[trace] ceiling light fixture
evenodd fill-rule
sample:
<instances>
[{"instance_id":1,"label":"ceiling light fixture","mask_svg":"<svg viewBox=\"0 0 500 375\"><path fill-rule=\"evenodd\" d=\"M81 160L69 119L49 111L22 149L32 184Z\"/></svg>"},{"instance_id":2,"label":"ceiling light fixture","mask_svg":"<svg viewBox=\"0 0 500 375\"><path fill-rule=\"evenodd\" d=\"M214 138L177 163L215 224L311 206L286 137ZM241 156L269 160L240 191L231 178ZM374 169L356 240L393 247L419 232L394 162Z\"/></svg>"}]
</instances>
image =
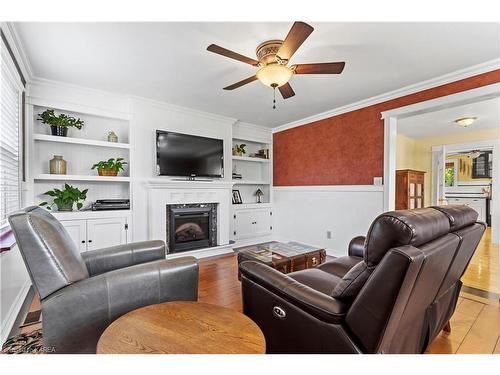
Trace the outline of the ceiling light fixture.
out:
<instances>
[{"instance_id":1,"label":"ceiling light fixture","mask_svg":"<svg viewBox=\"0 0 500 375\"><path fill-rule=\"evenodd\" d=\"M461 118L454 120L454 122L461 126L465 128L469 126L477 120L477 117L463 117L465 118Z\"/></svg>"},{"instance_id":2,"label":"ceiling light fixture","mask_svg":"<svg viewBox=\"0 0 500 375\"><path fill-rule=\"evenodd\" d=\"M265 65L257 71L256 75L260 82L267 86L274 88L280 87L288 83L294 73L293 69L283 65L276 63L273 64Z\"/></svg>"}]
</instances>

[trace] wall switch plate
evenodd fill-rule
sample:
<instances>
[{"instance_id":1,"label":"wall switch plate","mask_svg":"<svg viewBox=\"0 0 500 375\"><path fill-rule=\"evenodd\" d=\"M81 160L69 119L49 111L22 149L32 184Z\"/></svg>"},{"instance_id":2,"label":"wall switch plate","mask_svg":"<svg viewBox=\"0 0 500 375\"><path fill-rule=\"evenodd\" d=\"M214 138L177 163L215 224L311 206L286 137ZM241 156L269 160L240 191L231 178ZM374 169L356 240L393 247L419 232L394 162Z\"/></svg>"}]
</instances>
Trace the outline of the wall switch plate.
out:
<instances>
[{"instance_id":1,"label":"wall switch plate","mask_svg":"<svg viewBox=\"0 0 500 375\"><path fill-rule=\"evenodd\" d=\"M381 177L373 177L373 185L380 186L384 185L383 184L383 178Z\"/></svg>"},{"instance_id":2,"label":"wall switch plate","mask_svg":"<svg viewBox=\"0 0 500 375\"><path fill-rule=\"evenodd\" d=\"M327 231L326 235L327 239L331 239L332 237L332 232L331 230L327 230Z\"/></svg>"}]
</instances>

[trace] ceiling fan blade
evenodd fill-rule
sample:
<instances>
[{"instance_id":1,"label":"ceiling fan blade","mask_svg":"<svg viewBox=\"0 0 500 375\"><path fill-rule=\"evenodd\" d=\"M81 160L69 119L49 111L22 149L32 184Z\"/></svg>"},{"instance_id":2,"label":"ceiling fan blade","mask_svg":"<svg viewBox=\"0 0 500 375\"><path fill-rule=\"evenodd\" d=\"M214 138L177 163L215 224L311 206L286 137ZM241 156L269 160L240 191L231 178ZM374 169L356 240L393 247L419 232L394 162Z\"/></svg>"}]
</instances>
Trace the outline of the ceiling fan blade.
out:
<instances>
[{"instance_id":1,"label":"ceiling fan blade","mask_svg":"<svg viewBox=\"0 0 500 375\"><path fill-rule=\"evenodd\" d=\"M295 22L290 30L283 43L283 44L278 51L277 56L281 59L285 60L289 60L297 50L308 37L314 29L313 27L303 22Z\"/></svg>"},{"instance_id":2,"label":"ceiling fan blade","mask_svg":"<svg viewBox=\"0 0 500 375\"><path fill-rule=\"evenodd\" d=\"M256 76L253 76L248 78L233 84L229 86L222 88L225 90L233 90L240 87L244 85L252 82L258 79Z\"/></svg>"},{"instance_id":3,"label":"ceiling fan blade","mask_svg":"<svg viewBox=\"0 0 500 375\"><path fill-rule=\"evenodd\" d=\"M295 65L295 73L298 74L340 74L343 70L346 62L330 62L328 63L319 63L303 64L299 64Z\"/></svg>"},{"instance_id":4,"label":"ceiling fan blade","mask_svg":"<svg viewBox=\"0 0 500 375\"><path fill-rule=\"evenodd\" d=\"M286 99L291 97L295 95L295 93L289 83L284 84L286 85L281 86L278 88L283 98Z\"/></svg>"},{"instance_id":5,"label":"ceiling fan blade","mask_svg":"<svg viewBox=\"0 0 500 375\"><path fill-rule=\"evenodd\" d=\"M258 61L253 59L237 53L224 48L214 44L212 44L207 47L208 52L209 51L223 56L230 58L255 66L256 66L260 63Z\"/></svg>"}]
</instances>

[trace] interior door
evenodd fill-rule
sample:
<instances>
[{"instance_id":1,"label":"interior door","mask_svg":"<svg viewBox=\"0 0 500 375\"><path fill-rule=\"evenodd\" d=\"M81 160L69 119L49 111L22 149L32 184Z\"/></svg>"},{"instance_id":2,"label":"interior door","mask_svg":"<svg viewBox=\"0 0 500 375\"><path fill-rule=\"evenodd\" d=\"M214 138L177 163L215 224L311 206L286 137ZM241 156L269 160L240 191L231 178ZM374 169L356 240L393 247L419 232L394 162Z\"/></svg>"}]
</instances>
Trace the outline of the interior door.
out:
<instances>
[{"instance_id":1,"label":"interior door","mask_svg":"<svg viewBox=\"0 0 500 375\"><path fill-rule=\"evenodd\" d=\"M436 148L433 148L432 157L432 205L442 205L446 204L445 187L445 171L446 149L445 144Z\"/></svg>"},{"instance_id":2,"label":"interior door","mask_svg":"<svg viewBox=\"0 0 500 375\"><path fill-rule=\"evenodd\" d=\"M88 250L93 250L117 245L126 244L127 242L126 218L117 218L95 219L87 220L87 246Z\"/></svg>"},{"instance_id":3,"label":"interior door","mask_svg":"<svg viewBox=\"0 0 500 375\"><path fill-rule=\"evenodd\" d=\"M77 246L81 252L87 251L86 226L86 220L64 220L60 222L66 230Z\"/></svg>"}]
</instances>

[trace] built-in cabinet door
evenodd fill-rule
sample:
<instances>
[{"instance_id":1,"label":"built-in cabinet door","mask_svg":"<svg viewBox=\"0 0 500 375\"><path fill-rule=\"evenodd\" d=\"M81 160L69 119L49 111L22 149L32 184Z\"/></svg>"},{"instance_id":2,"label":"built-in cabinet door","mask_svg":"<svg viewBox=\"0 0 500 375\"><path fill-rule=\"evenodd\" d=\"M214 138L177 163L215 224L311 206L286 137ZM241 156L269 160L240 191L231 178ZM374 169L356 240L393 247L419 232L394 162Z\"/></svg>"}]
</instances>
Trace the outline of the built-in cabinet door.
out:
<instances>
[{"instance_id":1,"label":"built-in cabinet door","mask_svg":"<svg viewBox=\"0 0 500 375\"><path fill-rule=\"evenodd\" d=\"M271 231L271 212L268 208L263 210L255 210L254 230L254 234L257 236L269 234Z\"/></svg>"},{"instance_id":2,"label":"built-in cabinet door","mask_svg":"<svg viewBox=\"0 0 500 375\"><path fill-rule=\"evenodd\" d=\"M87 245L88 250L98 249L127 243L126 218L107 218L105 219L91 219L87 220Z\"/></svg>"},{"instance_id":3,"label":"built-in cabinet door","mask_svg":"<svg viewBox=\"0 0 500 375\"><path fill-rule=\"evenodd\" d=\"M253 210L237 210L234 215L234 234L235 238L247 238L253 236L254 232L254 224L255 219Z\"/></svg>"},{"instance_id":4,"label":"built-in cabinet door","mask_svg":"<svg viewBox=\"0 0 500 375\"><path fill-rule=\"evenodd\" d=\"M87 251L86 236L86 220L67 220L65 221L60 221L81 252Z\"/></svg>"},{"instance_id":5,"label":"built-in cabinet door","mask_svg":"<svg viewBox=\"0 0 500 375\"><path fill-rule=\"evenodd\" d=\"M271 234L271 209L267 208L261 209L237 210L234 215L234 237L237 239L243 239Z\"/></svg>"}]
</instances>

